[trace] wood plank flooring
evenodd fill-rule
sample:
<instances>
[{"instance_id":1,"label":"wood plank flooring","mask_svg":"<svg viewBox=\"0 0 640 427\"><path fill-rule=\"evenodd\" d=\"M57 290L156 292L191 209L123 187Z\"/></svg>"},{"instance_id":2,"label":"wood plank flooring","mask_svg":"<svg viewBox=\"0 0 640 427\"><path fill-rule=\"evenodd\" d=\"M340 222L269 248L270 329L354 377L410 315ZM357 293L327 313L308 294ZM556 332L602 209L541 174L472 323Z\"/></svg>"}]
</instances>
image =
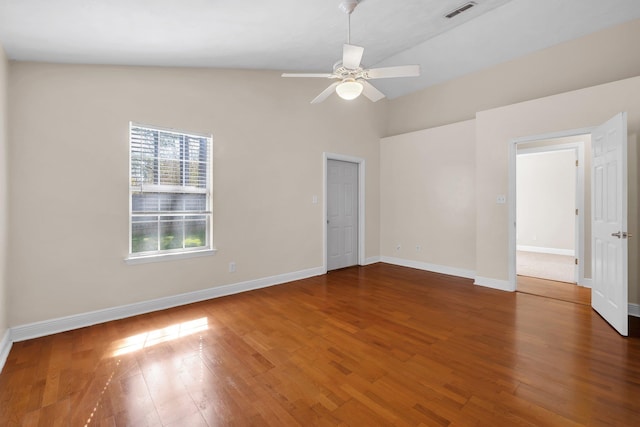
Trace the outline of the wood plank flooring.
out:
<instances>
[{"instance_id":1,"label":"wood plank flooring","mask_svg":"<svg viewBox=\"0 0 640 427\"><path fill-rule=\"evenodd\" d=\"M591 306L591 289L574 284L543 279L519 275L517 278L517 291L525 293L550 298Z\"/></svg>"},{"instance_id":2,"label":"wood plank flooring","mask_svg":"<svg viewBox=\"0 0 640 427\"><path fill-rule=\"evenodd\" d=\"M474 286L473 281L384 264L338 270L321 276L14 344L0 378L0 426L314 426L633 426L640 420L640 339L619 337L590 307L522 293L510 293Z\"/></svg>"}]
</instances>

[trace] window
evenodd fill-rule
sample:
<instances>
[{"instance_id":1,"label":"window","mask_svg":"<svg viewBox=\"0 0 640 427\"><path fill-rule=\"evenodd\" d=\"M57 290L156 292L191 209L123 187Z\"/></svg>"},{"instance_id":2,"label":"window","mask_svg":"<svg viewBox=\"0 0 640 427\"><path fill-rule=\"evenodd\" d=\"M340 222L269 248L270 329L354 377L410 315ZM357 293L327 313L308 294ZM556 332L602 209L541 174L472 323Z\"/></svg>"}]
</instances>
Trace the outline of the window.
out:
<instances>
[{"instance_id":1,"label":"window","mask_svg":"<svg viewBox=\"0 0 640 427\"><path fill-rule=\"evenodd\" d=\"M193 252L211 249L211 173L210 156L212 137L130 123L130 258L178 253Z\"/></svg>"}]
</instances>

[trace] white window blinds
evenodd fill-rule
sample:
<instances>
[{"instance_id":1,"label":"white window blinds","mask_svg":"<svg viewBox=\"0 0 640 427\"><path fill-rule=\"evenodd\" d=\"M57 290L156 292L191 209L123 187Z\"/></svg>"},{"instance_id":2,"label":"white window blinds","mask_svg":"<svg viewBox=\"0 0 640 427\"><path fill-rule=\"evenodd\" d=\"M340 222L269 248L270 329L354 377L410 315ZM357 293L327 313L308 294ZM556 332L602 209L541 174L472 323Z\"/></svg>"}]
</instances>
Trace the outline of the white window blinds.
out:
<instances>
[{"instance_id":1,"label":"white window blinds","mask_svg":"<svg viewBox=\"0 0 640 427\"><path fill-rule=\"evenodd\" d=\"M130 123L130 211L131 225L130 254L146 255L156 253L188 251L211 248L211 205L210 182L211 168L210 163L211 137L135 124Z\"/></svg>"}]
</instances>

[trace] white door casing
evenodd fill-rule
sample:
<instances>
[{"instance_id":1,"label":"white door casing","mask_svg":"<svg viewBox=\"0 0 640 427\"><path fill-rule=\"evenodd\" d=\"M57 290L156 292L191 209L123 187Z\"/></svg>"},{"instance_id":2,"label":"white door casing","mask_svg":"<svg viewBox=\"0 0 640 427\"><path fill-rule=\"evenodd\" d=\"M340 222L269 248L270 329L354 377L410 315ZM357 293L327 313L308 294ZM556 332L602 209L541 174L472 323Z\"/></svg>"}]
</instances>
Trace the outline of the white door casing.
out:
<instances>
[{"instance_id":1,"label":"white door casing","mask_svg":"<svg viewBox=\"0 0 640 427\"><path fill-rule=\"evenodd\" d=\"M327 270L342 268L358 264L358 203L358 164L341 160L327 159L327 210L326 214L327 226Z\"/></svg>"},{"instance_id":2,"label":"white door casing","mask_svg":"<svg viewBox=\"0 0 640 427\"><path fill-rule=\"evenodd\" d=\"M592 264L593 273L592 298L592 307L623 336L628 336L628 254L627 213L627 113L620 113L594 130L592 134Z\"/></svg>"}]
</instances>

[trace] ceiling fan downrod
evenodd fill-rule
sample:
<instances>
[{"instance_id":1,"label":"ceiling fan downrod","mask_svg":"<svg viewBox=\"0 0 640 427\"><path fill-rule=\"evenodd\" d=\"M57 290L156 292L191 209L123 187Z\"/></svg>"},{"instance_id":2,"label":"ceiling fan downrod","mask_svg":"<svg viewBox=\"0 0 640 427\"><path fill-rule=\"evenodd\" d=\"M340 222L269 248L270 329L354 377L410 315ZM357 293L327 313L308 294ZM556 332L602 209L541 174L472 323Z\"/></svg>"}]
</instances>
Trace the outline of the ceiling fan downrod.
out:
<instances>
[{"instance_id":1,"label":"ceiling fan downrod","mask_svg":"<svg viewBox=\"0 0 640 427\"><path fill-rule=\"evenodd\" d=\"M351 14L358 4L358 0L345 0L340 3L339 6L340 9L347 14L348 21L347 30L347 44L351 44L350 37L350 20Z\"/></svg>"}]
</instances>

